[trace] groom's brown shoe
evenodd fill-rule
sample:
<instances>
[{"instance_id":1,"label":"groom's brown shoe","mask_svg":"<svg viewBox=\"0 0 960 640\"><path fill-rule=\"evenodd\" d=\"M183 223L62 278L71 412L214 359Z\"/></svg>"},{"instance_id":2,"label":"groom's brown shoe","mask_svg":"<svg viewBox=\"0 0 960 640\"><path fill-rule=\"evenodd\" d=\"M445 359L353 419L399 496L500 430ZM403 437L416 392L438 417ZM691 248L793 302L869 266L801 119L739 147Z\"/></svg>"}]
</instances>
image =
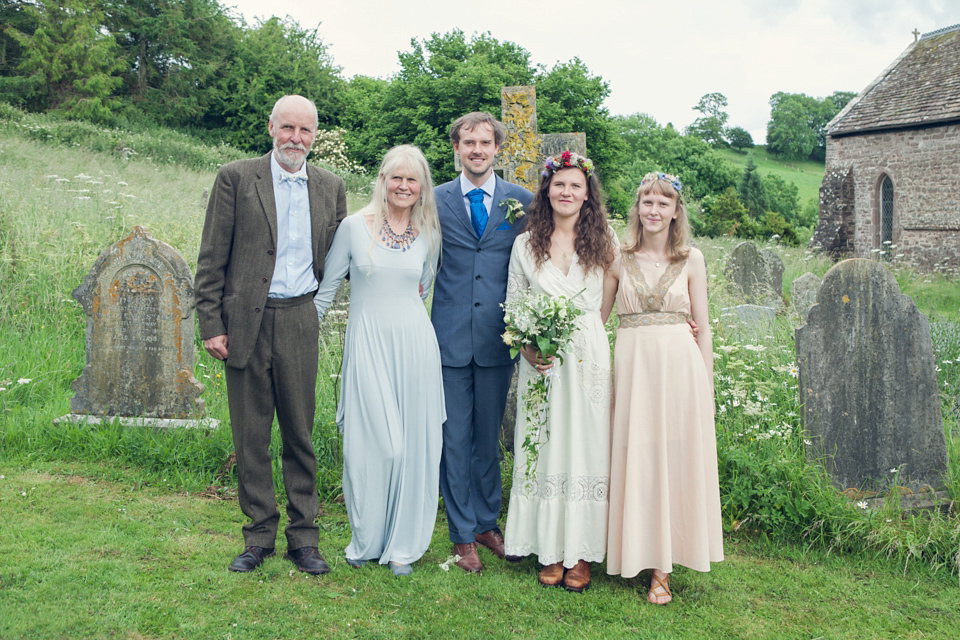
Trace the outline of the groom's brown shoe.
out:
<instances>
[{"instance_id":1,"label":"groom's brown shoe","mask_svg":"<svg viewBox=\"0 0 960 640\"><path fill-rule=\"evenodd\" d=\"M505 556L504 545L504 540L502 534L495 528L481 534L475 534L476 543L481 546L486 548L499 558L503 560Z\"/></svg>"},{"instance_id":2,"label":"groom's brown shoe","mask_svg":"<svg viewBox=\"0 0 960 640\"><path fill-rule=\"evenodd\" d=\"M229 567L229 571L240 572L248 572L252 571L262 564L265 558L275 555L275 548L267 548L256 546L247 546L242 554L236 557Z\"/></svg>"},{"instance_id":3,"label":"groom's brown shoe","mask_svg":"<svg viewBox=\"0 0 960 640\"><path fill-rule=\"evenodd\" d=\"M481 573L483 566L477 553L475 543L463 543L461 544L454 544L453 553L460 558L454 563L462 569L468 572Z\"/></svg>"}]
</instances>

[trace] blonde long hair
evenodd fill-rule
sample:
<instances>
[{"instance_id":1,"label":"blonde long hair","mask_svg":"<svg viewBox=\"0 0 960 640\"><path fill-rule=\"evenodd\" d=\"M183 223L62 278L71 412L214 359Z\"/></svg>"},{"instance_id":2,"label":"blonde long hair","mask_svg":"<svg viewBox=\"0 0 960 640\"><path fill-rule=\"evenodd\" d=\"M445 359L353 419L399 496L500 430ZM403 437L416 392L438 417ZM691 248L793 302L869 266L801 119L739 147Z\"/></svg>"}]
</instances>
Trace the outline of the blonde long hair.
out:
<instances>
[{"instance_id":1,"label":"blonde long hair","mask_svg":"<svg viewBox=\"0 0 960 640\"><path fill-rule=\"evenodd\" d=\"M681 183L676 177L665 173L653 172L644 176L637 191L635 201L630 210L622 250L629 253L639 250L643 240L643 229L640 219L639 210L642 197L652 193L676 200L677 216L670 224L665 255L672 262L687 258L689 254L689 242L691 234L688 216L681 191L675 187Z\"/></svg>"},{"instance_id":2,"label":"blonde long hair","mask_svg":"<svg viewBox=\"0 0 960 640\"><path fill-rule=\"evenodd\" d=\"M413 145L406 144L393 147L385 155L382 161L376 178L371 202L359 211L359 215L373 215L373 231L370 249L371 262L378 231L387 218L386 183L387 178L400 168L406 169L415 175L421 187L420 196L411 211L411 225L416 233L423 235L429 246L429 255L439 254L441 241L440 228L430 167L420 149Z\"/></svg>"}]
</instances>

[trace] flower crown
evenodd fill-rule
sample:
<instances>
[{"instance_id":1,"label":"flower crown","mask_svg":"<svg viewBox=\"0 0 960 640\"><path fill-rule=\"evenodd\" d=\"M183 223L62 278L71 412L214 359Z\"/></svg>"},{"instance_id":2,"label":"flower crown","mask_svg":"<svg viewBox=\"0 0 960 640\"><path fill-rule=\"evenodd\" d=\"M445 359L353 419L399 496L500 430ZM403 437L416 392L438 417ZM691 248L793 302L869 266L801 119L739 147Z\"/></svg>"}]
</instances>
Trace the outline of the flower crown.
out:
<instances>
[{"instance_id":1,"label":"flower crown","mask_svg":"<svg viewBox=\"0 0 960 640\"><path fill-rule=\"evenodd\" d=\"M682 190L682 183L676 176L661 172L651 172L646 174L641 181L640 186L642 187L657 180L662 180L668 182L679 194Z\"/></svg>"},{"instance_id":2,"label":"flower crown","mask_svg":"<svg viewBox=\"0 0 960 640\"><path fill-rule=\"evenodd\" d=\"M578 168L584 171L587 176L591 176L594 170L593 160L568 150L562 152L559 156L553 157L547 157L545 161L545 167L541 175L546 178L562 169L571 168Z\"/></svg>"}]
</instances>

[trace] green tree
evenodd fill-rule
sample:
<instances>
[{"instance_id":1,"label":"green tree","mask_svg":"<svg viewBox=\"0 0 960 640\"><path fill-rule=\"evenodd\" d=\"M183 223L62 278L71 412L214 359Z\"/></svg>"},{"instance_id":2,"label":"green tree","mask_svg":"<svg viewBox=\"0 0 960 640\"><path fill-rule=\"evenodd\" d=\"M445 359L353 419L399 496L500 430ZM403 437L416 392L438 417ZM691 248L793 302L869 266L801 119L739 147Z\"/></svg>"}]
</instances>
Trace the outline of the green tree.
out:
<instances>
[{"instance_id":1,"label":"green tree","mask_svg":"<svg viewBox=\"0 0 960 640\"><path fill-rule=\"evenodd\" d=\"M0 0L0 25L4 25L0 30L0 77L16 76L18 73L17 69L22 55L22 48L19 41L12 32L15 31L23 35L29 36L33 34L37 26L37 17L35 13L25 10L33 4L22 0Z\"/></svg>"},{"instance_id":2,"label":"green tree","mask_svg":"<svg viewBox=\"0 0 960 640\"><path fill-rule=\"evenodd\" d=\"M731 127L726 130L726 138L731 146L739 151L743 150L745 148L754 148L754 142L750 133L745 129L741 127Z\"/></svg>"},{"instance_id":3,"label":"green tree","mask_svg":"<svg viewBox=\"0 0 960 640\"><path fill-rule=\"evenodd\" d=\"M618 162L623 172L610 191L623 201L628 199L631 207L635 192L643 175L651 171L665 171L677 175L683 183L686 197L697 199L710 194L719 194L729 187L736 187L740 178L740 171L719 152L700 139L692 136L683 136L670 125L661 128L651 116L643 114L634 114L630 116L618 116L613 118L617 136L623 144L622 154ZM619 204L617 212L625 211Z\"/></svg>"},{"instance_id":4,"label":"green tree","mask_svg":"<svg viewBox=\"0 0 960 640\"><path fill-rule=\"evenodd\" d=\"M226 123L215 107L224 89L222 82L227 63L235 54L240 31L216 0L105 0L106 24L115 37L126 61L125 92L136 106L156 121L167 125L212 128L223 127Z\"/></svg>"},{"instance_id":5,"label":"green tree","mask_svg":"<svg viewBox=\"0 0 960 640\"><path fill-rule=\"evenodd\" d=\"M343 81L316 29L303 29L291 17L284 20L273 17L253 28L244 30L238 46L236 55L227 67L217 107L223 113L227 127L225 135L226 141L242 149L265 153L272 145L266 133L267 118L276 100L286 94L299 93L313 100L317 104L320 126L330 126L338 124Z\"/></svg>"},{"instance_id":6,"label":"green tree","mask_svg":"<svg viewBox=\"0 0 960 640\"><path fill-rule=\"evenodd\" d=\"M675 174L682 180L686 197L702 198L706 195L723 192L727 188L736 186L740 177L740 172L733 164L726 160L720 152L712 148L705 142L693 136L681 136L669 127L665 130L666 136L666 143L663 148L661 166L662 170Z\"/></svg>"},{"instance_id":7,"label":"green tree","mask_svg":"<svg viewBox=\"0 0 960 640\"><path fill-rule=\"evenodd\" d=\"M585 132L587 141L588 154L598 168L598 175L605 186L616 182L621 174L621 162L625 146L617 134L617 127L603 103L610 93L609 84L600 77L592 75L584 63L578 57L566 63L558 63L548 72L541 71L535 79L537 98L537 113L538 127L541 133Z\"/></svg>"},{"instance_id":8,"label":"green tree","mask_svg":"<svg viewBox=\"0 0 960 640\"><path fill-rule=\"evenodd\" d=\"M469 40L460 29L442 35L434 33L428 40L411 40L411 51L399 53L401 70L384 96L384 108L391 116L382 123L384 131L380 138L385 147L402 142L412 142L420 147L430 162L437 182L455 177L453 155L448 136L449 125L458 117L472 111L486 111L500 117L500 91L503 86L532 84L535 74L528 51L513 42L498 42L490 33L474 34Z\"/></svg>"},{"instance_id":9,"label":"green tree","mask_svg":"<svg viewBox=\"0 0 960 640\"><path fill-rule=\"evenodd\" d=\"M699 234L714 237L724 235L736 235L748 218L746 210L740 201L736 191L733 187L729 187L719 194L706 196L701 201L701 228L696 230Z\"/></svg>"},{"instance_id":10,"label":"green tree","mask_svg":"<svg viewBox=\"0 0 960 640\"><path fill-rule=\"evenodd\" d=\"M767 129L767 145L769 150L776 155L787 159L800 160L809 158L818 144L819 133L815 126L820 108L818 101L804 94L788 94L779 91L771 97L771 117Z\"/></svg>"},{"instance_id":11,"label":"green tree","mask_svg":"<svg viewBox=\"0 0 960 640\"><path fill-rule=\"evenodd\" d=\"M783 217L785 221L791 225L810 226L801 219L801 213L799 199L799 190L796 184L789 182L774 174L767 174L762 177L763 186L767 197L767 206L768 210L776 213Z\"/></svg>"},{"instance_id":12,"label":"green tree","mask_svg":"<svg viewBox=\"0 0 960 640\"><path fill-rule=\"evenodd\" d=\"M85 0L37 0L35 4L24 5L23 10L36 21L36 29L30 34L9 27L3 31L21 47L21 58L17 68L20 78L17 84L26 107L37 110L56 109L69 116L96 121L108 120L119 103L112 95L122 82L118 74L123 67L122 61L118 60L116 43L102 31L103 13L92 3Z\"/></svg>"},{"instance_id":13,"label":"green tree","mask_svg":"<svg viewBox=\"0 0 960 640\"><path fill-rule=\"evenodd\" d=\"M769 202L763 180L757 169L756 164L751 154L748 159L738 186L738 195L740 201L754 220L761 220L769 207Z\"/></svg>"},{"instance_id":14,"label":"green tree","mask_svg":"<svg viewBox=\"0 0 960 640\"><path fill-rule=\"evenodd\" d=\"M340 117L340 126L345 130L344 139L351 161L368 168L376 168L385 151L389 148L389 142L384 138L389 130L392 112L384 107L384 97L390 89L390 80L356 75L344 87Z\"/></svg>"},{"instance_id":15,"label":"green tree","mask_svg":"<svg viewBox=\"0 0 960 640\"><path fill-rule=\"evenodd\" d=\"M687 133L703 140L714 147L725 147L727 143L724 136L728 115L724 110L728 104L727 98L719 92L712 92L704 95L693 109L703 115L697 119L687 128Z\"/></svg>"},{"instance_id":16,"label":"green tree","mask_svg":"<svg viewBox=\"0 0 960 640\"><path fill-rule=\"evenodd\" d=\"M771 117L767 127L767 142L769 150L777 155L786 159L803 160L808 159L823 161L825 154L825 142L826 126L855 94L839 91L826 98L820 99L802 94L793 94L778 92L770 96Z\"/></svg>"}]
</instances>

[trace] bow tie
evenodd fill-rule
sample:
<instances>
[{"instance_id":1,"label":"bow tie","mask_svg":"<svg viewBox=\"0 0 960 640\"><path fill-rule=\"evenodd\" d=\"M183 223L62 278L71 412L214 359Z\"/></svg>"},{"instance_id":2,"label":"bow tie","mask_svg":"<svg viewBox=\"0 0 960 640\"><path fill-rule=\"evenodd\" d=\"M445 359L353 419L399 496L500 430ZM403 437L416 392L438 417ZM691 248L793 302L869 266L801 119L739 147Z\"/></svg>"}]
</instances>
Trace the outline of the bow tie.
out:
<instances>
[{"instance_id":1,"label":"bow tie","mask_svg":"<svg viewBox=\"0 0 960 640\"><path fill-rule=\"evenodd\" d=\"M303 185L307 185L307 176L304 174L281 174L279 178L279 183L282 184L286 182L294 183Z\"/></svg>"}]
</instances>

